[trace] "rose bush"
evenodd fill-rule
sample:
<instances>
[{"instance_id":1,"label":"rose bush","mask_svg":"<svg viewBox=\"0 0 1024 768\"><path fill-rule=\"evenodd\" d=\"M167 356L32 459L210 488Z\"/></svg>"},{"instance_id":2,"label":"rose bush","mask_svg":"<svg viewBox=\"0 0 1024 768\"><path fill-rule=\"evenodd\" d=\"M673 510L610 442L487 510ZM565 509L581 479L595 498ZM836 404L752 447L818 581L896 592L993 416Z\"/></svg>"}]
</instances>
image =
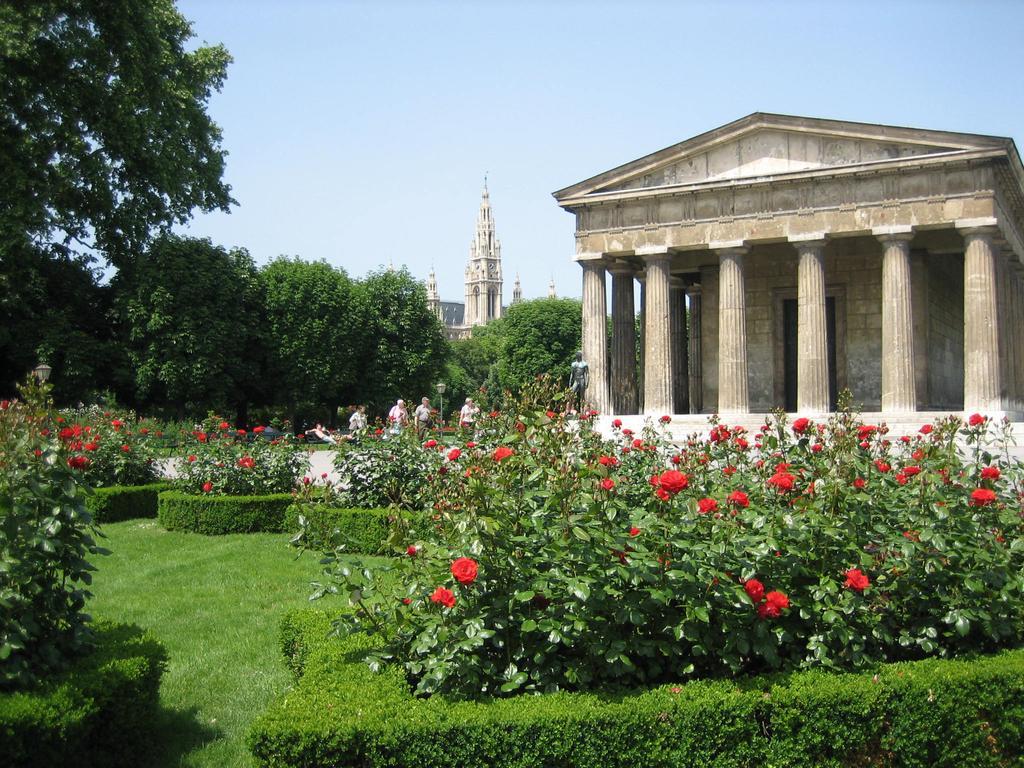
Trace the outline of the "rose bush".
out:
<instances>
[{"instance_id":1,"label":"rose bush","mask_svg":"<svg viewBox=\"0 0 1024 768\"><path fill-rule=\"evenodd\" d=\"M48 421L47 430L59 438L77 466L85 482L94 487L104 487L117 485L134 486L149 484L159 479L160 474L153 448L153 436L147 427L141 427L134 414L107 411L94 407L61 411Z\"/></svg>"},{"instance_id":2,"label":"rose bush","mask_svg":"<svg viewBox=\"0 0 1024 768\"><path fill-rule=\"evenodd\" d=\"M568 421L552 404L553 392L528 391L518 409L495 419L494 437L483 443L421 448L436 470L427 472L423 523L413 523L393 565L354 567L328 557L332 577L316 593L343 591L355 609L339 621L340 631L365 630L381 633L383 646L371 656L371 664L400 663L419 693L447 692L471 695L647 683L681 678L801 667L862 668L882 661L944 656L1017 644L1024 628L1024 540L1021 536L1021 468L1001 451L1007 434L981 417L966 425L956 419L941 421L911 438L890 441L883 425L866 425L844 412L821 424L803 418L789 425L781 414L754 435L715 421L709 432L675 450L653 424L638 436L617 428L614 441L604 441L590 429L588 418ZM453 446L461 449L456 460L444 458Z\"/></svg>"},{"instance_id":3,"label":"rose bush","mask_svg":"<svg viewBox=\"0 0 1024 768\"><path fill-rule=\"evenodd\" d=\"M300 483L309 465L308 454L294 445L290 440L251 440L245 430L233 430L227 422L215 422L192 434L192 440L182 447L184 454L178 461L175 485L178 489L192 494L249 495L265 495L290 492Z\"/></svg>"},{"instance_id":4,"label":"rose bush","mask_svg":"<svg viewBox=\"0 0 1024 768\"><path fill-rule=\"evenodd\" d=\"M337 484L341 491L341 504L345 506L371 508L393 506L408 510L417 509L427 501L424 492L429 489L429 478L444 465L445 458L436 439L429 439L424 443L420 442L413 430L405 430L397 434L377 430L367 434L357 443L340 446L335 459L335 467L338 479Z\"/></svg>"}]
</instances>

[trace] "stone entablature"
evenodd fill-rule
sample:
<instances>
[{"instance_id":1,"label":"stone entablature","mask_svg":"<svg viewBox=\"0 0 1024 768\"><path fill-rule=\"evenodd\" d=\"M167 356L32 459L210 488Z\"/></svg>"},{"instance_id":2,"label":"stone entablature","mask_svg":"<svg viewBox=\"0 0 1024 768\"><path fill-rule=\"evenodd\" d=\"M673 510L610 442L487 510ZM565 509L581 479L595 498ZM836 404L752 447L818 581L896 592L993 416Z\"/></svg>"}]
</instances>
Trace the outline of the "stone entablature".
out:
<instances>
[{"instance_id":1,"label":"stone entablature","mask_svg":"<svg viewBox=\"0 0 1024 768\"><path fill-rule=\"evenodd\" d=\"M852 383L866 403L892 413L948 405L957 377L927 367L940 361L925 345L927 339L941 340L948 370L951 343L961 339L962 408L1018 412L1024 399L1024 355L1016 352L1024 338L1024 295L1021 271L1024 171L1012 139L756 114L555 193L560 205L577 216L576 259L584 269L584 354L611 378L591 393L600 410L631 408L634 401L646 413L696 410L744 413L752 407L778 407L784 390L787 404L806 412L828 411L837 382ZM627 350L633 348L632 280L641 280L642 350L640 371L630 371ZM611 361L606 366L603 314L606 270L613 272ZM935 274L951 275L941 256L962 260L960 287L936 285ZM964 297L959 320L929 298L946 294ZM749 277L774 284L773 299L748 283ZM691 334L677 316L689 302Z\"/></svg>"}]
</instances>

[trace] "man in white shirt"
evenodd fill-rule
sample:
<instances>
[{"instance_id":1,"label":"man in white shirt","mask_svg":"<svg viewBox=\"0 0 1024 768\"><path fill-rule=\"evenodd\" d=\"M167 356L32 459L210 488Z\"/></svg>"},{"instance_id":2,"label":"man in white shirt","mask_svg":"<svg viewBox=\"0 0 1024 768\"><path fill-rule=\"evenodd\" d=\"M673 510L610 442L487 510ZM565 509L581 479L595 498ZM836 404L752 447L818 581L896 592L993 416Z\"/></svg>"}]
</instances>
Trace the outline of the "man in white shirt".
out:
<instances>
[{"instance_id":1,"label":"man in white shirt","mask_svg":"<svg viewBox=\"0 0 1024 768\"><path fill-rule=\"evenodd\" d=\"M417 433L419 439L423 439L431 424L432 417L429 397L423 397L421 403L414 411L414 415Z\"/></svg>"}]
</instances>

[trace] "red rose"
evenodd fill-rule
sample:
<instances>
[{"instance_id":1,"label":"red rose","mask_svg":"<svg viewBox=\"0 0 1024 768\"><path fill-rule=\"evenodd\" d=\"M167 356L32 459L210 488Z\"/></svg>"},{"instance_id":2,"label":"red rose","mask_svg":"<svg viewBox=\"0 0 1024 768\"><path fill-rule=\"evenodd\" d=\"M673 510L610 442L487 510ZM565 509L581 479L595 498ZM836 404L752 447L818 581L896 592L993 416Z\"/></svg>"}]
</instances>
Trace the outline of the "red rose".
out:
<instances>
[{"instance_id":1,"label":"red rose","mask_svg":"<svg viewBox=\"0 0 1024 768\"><path fill-rule=\"evenodd\" d=\"M789 599L785 594L779 591L772 591L766 595L763 607L765 609L762 618L777 618L784 609L788 608L789 604ZM759 608L759 616L761 612Z\"/></svg>"},{"instance_id":2,"label":"red rose","mask_svg":"<svg viewBox=\"0 0 1024 768\"><path fill-rule=\"evenodd\" d=\"M622 423L621 419L617 419L617 418L612 421L612 427L617 429L622 427Z\"/></svg>"},{"instance_id":3,"label":"red rose","mask_svg":"<svg viewBox=\"0 0 1024 768\"><path fill-rule=\"evenodd\" d=\"M228 430L230 426L228 422L224 421L223 421L219 424L219 428L222 430Z\"/></svg>"},{"instance_id":4,"label":"red rose","mask_svg":"<svg viewBox=\"0 0 1024 768\"><path fill-rule=\"evenodd\" d=\"M438 444L436 440L430 439L424 443L424 448L429 449L435 448Z\"/></svg>"},{"instance_id":5,"label":"red rose","mask_svg":"<svg viewBox=\"0 0 1024 768\"><path fill-rule=\"evenodd\" d=\"M658 487L655 492L655 495L661 500L666 502L670 500L671 497L667 491L662 487Z\"/></svg>"},{"instance_id":6,"label":"red rose","mask_svg":"<svg viewBox=\"0 0 1024 768\"><path fill-rule=\"evenodd\" d=\"M443 587L437 587L430 597L430 600L447 608L453 608L456 603L456 599L453 593L449 590Z\"/></svg>"},{"instance_id":7,"label":"red rose","mask_svg":"<svg viewBox=\"0 0 1024 768\"><path fill-rule=\"evenodd\" d=\"M10 405L10 401L5 399L4 400L0 400L0 410L1 410L5 411L9 409Z\"/></svg>"},{"instance_id":8,"label":"red rose","mask_svg":"<svg viewBox=\"0 0 1024 768\"><path fill-rule=\"evenodd\" d=\"M775 487L779 492L787 492L793 489L795 482L795 477L787 472L775 472L767 481L768 485Z\"/></svg>"},{"instance_id":9,"label":"red rose","mask_svg":"<svg viewBox=\"0 0 1024 768\"><path fill-rule=\"evenodd\" d=\"M130 445L124 444L121 447L121 451L127 453L131 451Z\"/></svg>"},{"instance_id":10,"label":"red rose","mask_svg":"<svg viewBox=\"0 0 1024 768\"><path fill-rule=\"evenodd\" d=\"M750 579L744 583L744 589L754 604L760 603L764 599L765 589L763 583L756 579Z\"/></svg>"},{"instance_id":11,"label":"red rose","mask_svg":"<svg viewBox=\"0 0 1024 768\"><path fill-rule=\"evenodd\" d=\"M610 491L615 487L615 482L610 478L604 478L600 484L602 488L606 491Z\"/></svg>"},{"instance_id":12,"label":"red rose","mask_svg":"<svg viewBox=\"0 0 1024 768\"><path fill-rule=\"evenodd\" d=\"M81 470L87 468L91 462L86 456L77 455L67 458L67 466L72 469Z\"/></svg>"},{"instance_id":13,"label":"red rose","mask_svg":"<svg viewBox=\"0 0 1024 768\"><path fill-rule=\"evenodd\" d=\"M458 447L454 447L448 451L447 456L448 460L453 461L457 460L461 455L461 451Z\"/></svg>"},{"instance_id":14,"label":"red rose","mask_svg":"<svg viewBox=\"0 0 1024 768\"><path fill-rule=\"evenodd\" d=\"M604 455L599 457L599 463L603 466L609 466L613 467L617 466L619 462L617 458Z\"/></svg>"},{"instance_id":15,"label":"red rose","mask_svg":"<svg viewBox=\"0 0 1024 768\"><path fill-rule=\"evenodd\" d=\"M478 567L476 561L467 557L461 557L452 562L450 569L452 574L457 581L464 585L470 584L476 580L478 572Z\"/></svg>"},{"instance_id":16,"label":"red rose","mask_svg":"<svg viewBox=\"0 0 1024 768\"><path fill-rule=\"evenodd\" d=\"M189 455L186 460L190 463L194 463L197 459L198 458L194 455Z\"/></svg>"},{"instance_id":17,"label":"red rose","mask_svg":"<svg viewBox=\"0 0 1024 768\"><path fill-rule=\"evenodd\" d=\"M630 537L635 537L639 535L641 531L638 527L634 526L630 528L629 533Z\"/></svg>"},{"instance_id":18,"label":"red rose","mask_svg":"<svg viewBox=\"0 0 1024 768\"><path fill-rule=\"evenodd\" d=\"M70 428L66 427L60 430L59 435L60 439L66 441L71 439L74 435L73 430Z\"/></svg>"},{"instance_id":19,"label":"red rose","mask_svg":"<svg viewBox=\"0 0 1024 768\"><path fill-rule=\"evenodd\" d=\"M492 456L495 462L500 462L510 457L514 454L513 450L505 446L500 446L493 452Z\"/></svg>"},{"instance_id":20,"label":"red rose","mask_svg":"<svg viewBox=\"0 0 1024 768\"><path fill-rule=\"evenodd\" d=\"M671 416L667 415L662 415L659 419L661 423L665 424L670 423L672 419Z\"/></svg>"},{"instance_id":21,"label":"red rose","mask_svg":"<svg viewBox=\"0 0 1024 768\"><path fill-rule=\"evenodd\" d=\"M853 482L853 486L857 489L860 490L866 487L867 483L865 479L861 477L857 477Z\"/></svg>"},{"instance_id":22,"label":"red rose","mask_svg":"<svg viewBox=\"0 0 1024 768\"><path fill-rule=\"evenodd\" d=\"M749 447L749 443L746 439L741 437L737 437L734 441L735 445L741 450L747 450Z\"/></svg>"},{"instance_id":23,"label":"red rose","mask_svg":"<svg viewBox=\"0 0 1024 768\"><path fill-rule=\"evenodd\" d=\"M850 569L845 572L845 578L844 587L858 592L862 592L869 587L871 583L868 577L859 569Z\"/></svg>"},{"instance_id":24,"label":"red rose","mask_svg":"<svg viewBox=\"0 0 1024 768\"><path fill-rule=\"evenodd\" d=\"M328 473L327 472L324 472L320 474L322 479L327 479L328 475Z\"/></svg>"},{"instance_id":25,"label":"red rose","mask_svg":"<svg viewBox=\"0 0 1024 768\"><path fill-rule=\"evenodd\" d=\"M816 443L811 446L811 451L814 453L820 453L823 449L823 445L819 443Z\"/></svg>"},{"instance_id":26,"label":"red rose","mask_svg":"<svg viewBox=\"0 0 1024 768\"><path fill-rule=\"evenodd\" d=\"M411 598L403 598L402 603L405 605L410 605L412 602Z\"/></svg>"},{"instance_id":27,"label":"red rose","mask_svg":"<svg viewBox=\"0 0 1024 768\"><path fill-rule=\"evenodd\" d=\"M809 419L805 417L795 419L792 425L792 431L796 434L803 434L807 429L810 423Z\"/></svg>"},{"instance_id":28,"label":"red rose","mask_svg":"<svg viewBox=\"0 0 1024 768\"><path fill-rule=\"evenodd\" d=\"M238 460L238 466L248 469L252 469L255 464L255 460L250 456L244 456Z\"/></svg>"},{"instance_id":29,"label":"red rose","mask_svg":"<svg viewBox=\"0 0 1024 768\"><path fill-rule=\"evenodd\" d=\"M921 468L916 465L909 465L904 467L902 471L906 476L911 477L915 476L921 472Z\"/></svg>"},{"instance_id":30,"label":"red rose","mask_svg":"<svg viewBox=\"0 0 1024 768\"><path fill-rule=\"evenodd\" d=\"M42 454L42 450L37 448L38 449L34 449L33 453L37 458L41 456Z\"/></svg>"},{"instance_id":31,"label":"red rose","mask_svg":"<svg viewBox=\"0 0 1024 768\"><path fill-rule=\"evenodd\" d=\"M202 443L206 443L208 439L207 433L200 432L195 435L198 441Z\"/></svg>"},{"instance_id":32,"label":"red rose","mask_svg":"<svg viewBox=\"0 0 1024 768\"><path fill-rule=\"evenodd\" d=\"M419 551L418 547L414 545L407 546L406 554L411 557L416 557Z\"/></svg>"},{"instance_id":33,"label":"red rose","mask_svg":"<svg viewBox=\"0 0 1024 768\"><path fill-rule=\"evenodd\" d=\"M115 419L111 423L115 430L115 431L120 429L123 425L123 422L119 420Z\"/></svg>"},{"instance_id":34,"label":"red rose","mask_svg":"<svg viewBox=\"0 0 1024 768\"><path fill-rule=\"evenodd\" d=\"M919 430L920 433L925 435L930 434L933 430L933 426L930 424L924 424Z\"/></svg>"},{"instance_id":35,"label":"red rose","mask_svg":"<svg viewBox=\"0 0 1024 768\"><path fill-rule=\"evenodd\" d=\"M730 493L727 499L730 503L740 507L749 507L749 498L747 494L742 491L737 490Z\"/></svg>"},{"instance_id":36,"label":"red rose","mask_svg":"<svg viewBox=\"0 0 1024 768\"><path fill-rule=\"evenodd\" d=\"M245 429L238 429L237 431L237 435L240 436L245 436L247 433Z\"/></svg>"},{"instance_id":37,"label":"red rose","mask_svg":"<svg viewBox=\"0 0 1024 768\"><path fill-rule=\"evenodd\" d=\"M213 488L213 484L211 482L207 481L202 486L202 490L207 493L211 492Z\"/></svg>"},{"instance_id":38,"label":"red rose","mask_svg":"<svg viewBox=\"0 0 1024 768\"><path fill-rule=\"evenodd\" d=\"M622 434L627 437L631 437L634 433L632 429L626 428L622 430Z\"/></svg>"},{"instance_id":39,"label":"red rose","mask_svg":"<svg viewBox=\"0 0 1024 768\"><path fill-rule=\"evenodd\" d=\"M556 413L551 410L547 410L546 413L547 418L552 419L556 418Z\"/></svg>"},{"instance_id":40,"label":"red rose","mask_svg":"<svg viewBox=\"0 0 1024 768\"><path fill-rule=\"evenodd\" d=\"M978 413L974 413L969 417L968 422L971 427L983 425L987 418Z\"/></svg>"},{"instance_id":41,"label":"red rose","mask_svg":"<svg viewBox=\"0 0 1024 768\"><path fill-rule=\"evenodd\" d=\"M996 501L996 494L993 490L985 488L979 488L971 492L970 503L973 506L985 506Z\"/></svg>"},{"instance_id":42,"label":"red rose","mask_svg":"<svg viewBox=\"0 0 1024 768\"><path fill-rule=\"evenodd\" d=\"M475 448L477 444L472 441L470 441L466 443L466 447L470 449Z\"/></svg>"},{"instance_id":43,"label":"red rose","mask_svg":"<svg viewBox=\"0 0 1024 768\"><path fill-rule=\"evenodd\" d=\"M98 443L94 442L90 442L84 445L84 449L87 451L92 452L96 451L98 448Z\"/></svg>"},{"instance_id":44,"label":"red rose","mask_svg":"<svg viewBox=\"0 0 1024 768\"><path fill-rule=\"evenodd\" d=\"M874 463L878 471L882 473L886 473L890 471L891 467L888 463L880 459L876 459Z\"/></svg>"},{"instance_id":45,"label":"red rose","mask_svg":"<svg viewBox=\"0 0 1024 768\"><path fill-rule=\"evenodd\" d=\"M253 432L257 434L261 434L265 431L265 427L263 426L258 426L254 428L253 427Z\"/></svg>"},{"instance_id":46,"label":"red rose","mask_svg":"<svg viewBox=\"0 0 1024 768\"><path fill-rule=\"evenodd\" d=\"M1000 469L994 466L983 467L980 474L982 479L998 480L1001 474Z\"/></svg>"},{"instance_id":47,"label":"red rose","mask_svg":"<svg viewBox=\"0 0 1024 768\"><path fill-rule=\"evenodd\" d=\"M718 510L718 502L712 498L703 498L698 501L698 509L701 514L706 514Z\"/></svg>"},{"instance_id":48,"label":"red rose","mask_svg":"<svg viewBox=\"0 0 1024 768\"><path fill-rule=\"evenodd\" d=\"M671 456L671 461L673 464L678 466L682 461L682 457L678 454Z\"/></svg>"},{"instance_id":49,"label":"red rose","mask_svg":"<svg viewBox=\"0 0 1024 768\"><path fill-rule=\"evenodd\" d=\"M658 477L659 486L670 495L674 496L688 486L688 477L677 470L667 470Z\"/></svg>"}]
</instances>

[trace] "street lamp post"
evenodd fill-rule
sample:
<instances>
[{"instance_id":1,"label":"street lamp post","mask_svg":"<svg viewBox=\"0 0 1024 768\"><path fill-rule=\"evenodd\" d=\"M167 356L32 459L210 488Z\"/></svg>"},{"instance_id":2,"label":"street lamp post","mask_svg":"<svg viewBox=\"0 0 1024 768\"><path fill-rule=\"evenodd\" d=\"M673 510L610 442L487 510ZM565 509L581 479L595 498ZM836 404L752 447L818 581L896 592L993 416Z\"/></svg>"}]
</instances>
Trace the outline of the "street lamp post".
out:
<instances>
[{"instance_id":1,"label":"street lamp post","mask_svg":"<svg viewBox=\"0 0 1024 768\"><path fill-rule=\"evenodd\" d=\"M440 432L443 436L444 413L443 404L443 396L446 390L446 385L443 381L436 384L436 389L438 393L440 402L439 407L439 426Z\"/></svg>"},{"instance_id":2,"label":"street lamp post","mask_svg":"<svg viewBox=\"0 0 1024 768\"><path fill-rule=\"evenodd\" d=\"M53 368L44 362L39 362L32 372L34 376L40 384L45 383L49 378Z\"/></svg>"}]
</instances>

